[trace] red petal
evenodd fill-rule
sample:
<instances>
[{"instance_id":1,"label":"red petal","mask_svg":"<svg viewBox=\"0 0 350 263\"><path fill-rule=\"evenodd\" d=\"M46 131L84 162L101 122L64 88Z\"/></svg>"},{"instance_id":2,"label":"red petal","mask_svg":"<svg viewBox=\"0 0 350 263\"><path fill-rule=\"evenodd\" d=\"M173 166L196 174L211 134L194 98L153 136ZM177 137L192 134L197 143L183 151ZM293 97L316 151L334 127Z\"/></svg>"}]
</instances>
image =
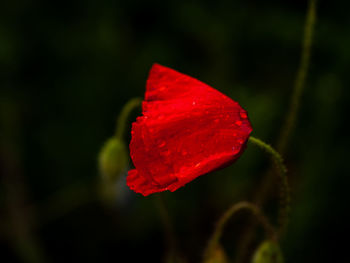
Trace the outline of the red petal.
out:
<instances>
[{"instance_id":1,"label":"red petal","mask_svg":"<svg viewBox=\"0 0 350 263\"><path fill-rule=\"evenodd\" d=\"M211 87L193 78L161 65L154 64L148 77L145 98L143 105L143 117L138 117L132 128L132 139L130 145L131 156L136 169L130 171L127 182L130 188L145 195L166 190L174 191L199 176L229 164L236 160L240 156L252 129L248 119L246 111L241 108L239 104Z\"/></svg>"}]
</instances>

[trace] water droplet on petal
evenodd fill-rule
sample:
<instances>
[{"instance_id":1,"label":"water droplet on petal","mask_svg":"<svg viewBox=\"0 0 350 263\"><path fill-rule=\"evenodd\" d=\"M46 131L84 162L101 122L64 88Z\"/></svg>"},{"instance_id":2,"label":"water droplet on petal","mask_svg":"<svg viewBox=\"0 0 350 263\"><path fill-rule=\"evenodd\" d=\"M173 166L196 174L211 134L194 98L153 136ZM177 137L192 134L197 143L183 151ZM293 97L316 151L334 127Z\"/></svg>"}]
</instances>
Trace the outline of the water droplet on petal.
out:
<instances>
[{"instance_id":1,"label":"water droplet on petal","mask_svg":"<svg viewBox=\"0 0 350 263\"><path fill-rule=\"evenodd\" d=\"M195 105L197 103L194 101L193 100L192 105Z\"/></svg>"},{"instance_id":2,"label":"water droplet on petal","mask_svg":"<svg viewBox=\"0 0 350 263\"><path fill-rule=\"evenodd\" d=\"M196 164L195 167L195 168L200 166L201 163L200 162Z\"/></svg>"},{"instance_id":3,"label":"water droplet on petal","mask_svg":"<svg viewBox=\"0 0 350 263\"><path fill-rule=\"evenodd\" d=\"M165 141L162 141L158 146L160 147L164 147L166 145Z\"/></svg>"},{"instance_id":4,"label":"water droplet on petal","mask_svg":"<svg viewBox=\"0 0 350 263\"><path fill-rule=\"evenodd\" d=\"M237 154L238 153L240 149L235 147L232 147L233 154Z\"/></svg>"},{"instance_id":5,"label":"water droplet on petal","mask_svg":"<svg viewBox=\"0 0 350 263\"><path fill-rule=\"evenodd\" d=\"M242 139L238 139L237 141L239 144L243 144L244 141Z\"/></svg>"},{"instance_id":6,"label":"water droplet on petal","mask_svg":"<svg viewBox=\"0 0 350 263\"><path fill-rule=\"evenodd\" d=\"M246 119L248 118L246 117L248 117L246 112L242 111L240 113L241 118Z\"/></svg>"},{"instance_id":7,"label":"water droplet on petal","mask_svg":"<svg viewBox=\"0 0 350 263\"><path fill-rule=\"evenodd\" d=\"M184 156L186 156L188 154L186 150L182 150L181 154Z\"/></svg>"},{"instance_id":8,"label":"water droplet on petal","mask_svg":"<svg viewBox=\"0 0 350 263\"><path fill-rule=\"evenodd\" d=\"M239 120L234 123L238 126L241 126L242 125L242 121Z\"/></svg>"}]
</instances>

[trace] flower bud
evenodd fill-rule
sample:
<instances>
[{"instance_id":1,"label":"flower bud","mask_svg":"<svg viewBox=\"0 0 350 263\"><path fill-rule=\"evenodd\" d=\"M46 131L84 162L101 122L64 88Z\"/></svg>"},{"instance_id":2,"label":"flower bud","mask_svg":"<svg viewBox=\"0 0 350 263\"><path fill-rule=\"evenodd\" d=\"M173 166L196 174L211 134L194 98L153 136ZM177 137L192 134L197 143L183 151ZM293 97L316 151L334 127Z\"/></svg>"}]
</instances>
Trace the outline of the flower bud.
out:
<instances>
[{"instance_id":1,"label":"flower bud","mask_svg":"<svg viewBox=\"0 0 350 263\"><path fill-rule=\"evenodd\" d=\"M253 256L252 263L282 263L284 262L282 253L278 243L277 243L273 241L267 240L260 244L260 245L255 252Z\"/></svg>"},{"instance_id":2,"label":"flower bud","mask_svg":"<svg viewBox=\"0 0 350 263\"><path fill-rule=\"evenodd\" d=\"M100 152L99 157L99 167L100 173L104 180L112 183L116 181L120 176L127 168L128 162L128 155L127 150L125 144L122 140L112 137L105 143Z\"/></svg>"},{"instance_id":3,"label":"flower bud","mask_svg":"<svg viewBox=\"0 0 350 263\"><path fill-rule=\"evenodd\" d=\"M217 246L209 255L207 255L204 261L204 263L227 263L229 262L225 252L221 246Z\"/></svg>"}]
</instances>

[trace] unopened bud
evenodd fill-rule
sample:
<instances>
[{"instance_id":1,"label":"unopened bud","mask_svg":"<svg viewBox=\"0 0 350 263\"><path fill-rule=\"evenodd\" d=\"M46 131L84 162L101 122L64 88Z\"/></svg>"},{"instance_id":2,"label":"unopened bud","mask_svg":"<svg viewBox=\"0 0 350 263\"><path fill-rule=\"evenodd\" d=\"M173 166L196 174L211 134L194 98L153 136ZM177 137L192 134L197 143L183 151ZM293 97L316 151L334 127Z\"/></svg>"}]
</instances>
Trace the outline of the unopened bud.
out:
<instances>
[{"instance_id":1,"label":"unopened bud","mask_svg":"<svg viewBox=\"0 0 350 263\"><path fill-rule=\"evenodd\" d=\"M284 262L282 253L278 243L277 243L273 241L264 241L264 242L260 244L260 245L255 252L253 256L252 263L282 263Z\"/></svg>"},{"instance_id":2,"label":"unopened bud","mask_svg":"<svg viewBox=\"0 0 350 263\"><path fill-rule=\"evenodd\" d=\"M217 246L214 250L211 251L209 255L208 254L204 260L204 263L228 263L229 261L227 257L225 252L221 246Z\"/></svg>"},{"instance_id":3,"label":"unopened bud","mask_svg":"<svg viewBox=\"0 0 350 263\"><path fill-rule=\"evenodd\" d=\"M128 156L126 147L124 142L119 139L113 137L107 141L102 148L99 157L99 169L102 176L105 181L109 182L115 182L120 176L127 168L128 162Z\"/></svg>"}]
</instances>

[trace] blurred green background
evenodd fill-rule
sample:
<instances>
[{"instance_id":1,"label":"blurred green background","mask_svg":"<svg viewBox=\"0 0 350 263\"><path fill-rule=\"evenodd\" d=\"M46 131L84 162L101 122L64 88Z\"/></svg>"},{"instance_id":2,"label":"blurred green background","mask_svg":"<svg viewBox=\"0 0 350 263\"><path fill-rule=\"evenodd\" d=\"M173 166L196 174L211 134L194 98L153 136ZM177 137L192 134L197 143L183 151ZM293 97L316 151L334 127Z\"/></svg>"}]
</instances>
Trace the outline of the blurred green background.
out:
<instances>
[{"instance_id":1,"label":"blurred green background","mask_svg":"<svg viewBox=\"0 0 350 263\"><path fill-rule=\"evenodd\" d=\"M2 2L0 12L0 134L1 138L0 225L0 262L162 262L166 254L166 245L159 213L155 204L156 194L145 198L130 191L125 185L125 174L116 187L117 195L114 202L106 204L100 196L97 157L104 142L114 133L116 119L124 104L130 99L144 94L146 77L153 62L157 62L202 80L236 100L247 110L254 129L253 135L274 144L286 114L295 77L299 64L307 1L245 1L241 0L197 1L37 1L15 0ZM297 125L286 158L292 189L292 213L289 228L281 243L286 262L344 262L348 259L348 242L341 239L349 228L347 187L350 181L346 160L348 156L349 142L347 134L350 54L350 4L346 1L320 1L310 68ZM244 200L252 200L261 183L268 161L258 149L250 145L239 160L232 166L199 178L174 193L163 193L178 236L180 249L189 262L200 262L204 248L218 218L232 203ZM234 259L249 218L248 214L240 214L231 221L224 234L222 243L229 258ZM277 203L275 199L266 209L272 215ZM261 240L261 234L257 234L253 246ZM139 111L130 118L135 119Z\"/></svg>"}]
</instances>

